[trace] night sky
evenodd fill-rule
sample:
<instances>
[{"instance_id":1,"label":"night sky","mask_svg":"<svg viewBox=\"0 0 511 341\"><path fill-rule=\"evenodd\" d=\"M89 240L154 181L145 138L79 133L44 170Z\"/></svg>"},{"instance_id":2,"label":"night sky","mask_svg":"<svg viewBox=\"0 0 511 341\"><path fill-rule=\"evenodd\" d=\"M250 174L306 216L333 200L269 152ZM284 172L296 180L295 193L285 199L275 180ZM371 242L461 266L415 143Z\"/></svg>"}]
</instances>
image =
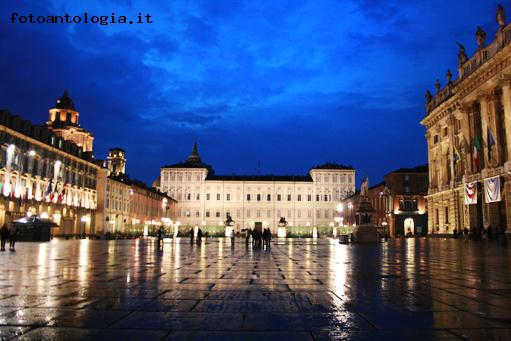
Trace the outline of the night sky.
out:
<instances>
[{"instance_id":1,"label":"night sky","mask_svg":"<svg viewBox=\"0 0 511 341\"><path fill-rule=\"evenodd\" d=\"M428 162L423 128L419 123L424 114L424 94L427 87L433 92L436 78L444 83L447 68L457 74L457 40L465 45L470 57L476 48L475 29L480 24L492 41L497 28L495 17L496 2L488 1L444 0L412 1L377 0L243 1L126 1L118 0L84 1L44 0L33 1L1 0L0 5L0 106L37 123L44 123L57 99L67 88L80 114L80 124L95 135L94 154L97 159L105 159L108 148L121 147L127 151L127 174L150 183L158 176L160 167L186 159L196 139L202 159L213 166L218 174L258 174L274 174L305 174L313 165L333 161L354 166L357 171L357 183L368 174L371 185L379 182L384 174L396 168L416 166ZM42 15L81 15L84 11L92 15L124 15L136 18L139 12L152 15L153 24L116 25L78 24L61 25L41 24L10 24L11 13ZM511 12L511 3L503 4Z\"/></svg>"}]
</instances>

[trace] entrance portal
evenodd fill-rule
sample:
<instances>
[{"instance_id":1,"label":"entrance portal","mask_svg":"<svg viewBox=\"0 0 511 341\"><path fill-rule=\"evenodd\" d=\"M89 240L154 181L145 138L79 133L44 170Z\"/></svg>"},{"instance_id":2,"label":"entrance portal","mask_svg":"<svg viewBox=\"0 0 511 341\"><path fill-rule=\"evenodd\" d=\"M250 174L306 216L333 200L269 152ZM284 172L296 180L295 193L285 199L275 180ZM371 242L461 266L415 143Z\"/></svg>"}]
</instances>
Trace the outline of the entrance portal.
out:
<instances>
[{"instance_id":1,"label":"entrance portal","mask_svg":"<svg viewBox=\"0 0 511 341\"><path fill-rule=\"evenodd\" d=\"M406 218L404 222L405 235L409 233L415 234L414 233L414 222L413 218Z\"/></svg>"}]
</instances>

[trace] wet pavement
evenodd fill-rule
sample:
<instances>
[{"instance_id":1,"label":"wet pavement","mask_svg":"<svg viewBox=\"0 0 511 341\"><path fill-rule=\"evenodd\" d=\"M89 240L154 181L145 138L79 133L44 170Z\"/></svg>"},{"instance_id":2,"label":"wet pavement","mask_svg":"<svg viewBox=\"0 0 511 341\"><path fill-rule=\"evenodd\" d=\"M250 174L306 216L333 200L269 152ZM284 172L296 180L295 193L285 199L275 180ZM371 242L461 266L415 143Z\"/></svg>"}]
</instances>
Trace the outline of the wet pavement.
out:
<instances>
[{"instance_id":1,"label":"wet pavement","mask_svg":"<svg viewBox=\"0 0 511 341\"><path fill-rule=\"evenodd\" d=\"M497 243L434 239L400 240L378 245L341 245L330 239L313 240L289 239L273 243L271 250L251 250L240 240L233 248L227 239L209 239L200 245L191 245L183 239L179 241L166 240L163 251L157 250L154 240L97 241L81 240L57 240L47 243L18 243L16 253L4 252L0 253L0 339L98 339L147 340L158 339L179 340L232 339L253 340L267 339L292 340L363 339L442 339L511 340L511 249L500 248Z\"/></svg>"}]
</instances>

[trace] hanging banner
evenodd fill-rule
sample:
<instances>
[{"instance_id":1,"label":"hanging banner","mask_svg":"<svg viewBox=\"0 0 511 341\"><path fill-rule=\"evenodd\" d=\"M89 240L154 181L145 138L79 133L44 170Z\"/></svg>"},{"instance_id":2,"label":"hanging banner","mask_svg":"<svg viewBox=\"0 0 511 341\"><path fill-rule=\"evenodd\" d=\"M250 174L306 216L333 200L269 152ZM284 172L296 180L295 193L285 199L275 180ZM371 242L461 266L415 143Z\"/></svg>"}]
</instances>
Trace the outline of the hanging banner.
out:
<instances>
[{"instance_id":1,"label":"hanging banner","mask_svg":"<svg viewBox=\"0 0 511 341\"><path fill-rule=\"evenodd\" d=\"M470 183L466 183L464 187L465 187L465 205L468 205L477 204L477 182L472 182Z\"/></svg>"},{"instance_id":2,"label":"hanging banner","mask_svg":"<svg viewBox=\"0 0 511 341\"><path fill-rule=\"evenodd\" d=\"M485 194L485 202L488 203L497 202L501 201L500 186L500 178L499 176L487 179L484 180Z\"/></svg>"}]
</instances>

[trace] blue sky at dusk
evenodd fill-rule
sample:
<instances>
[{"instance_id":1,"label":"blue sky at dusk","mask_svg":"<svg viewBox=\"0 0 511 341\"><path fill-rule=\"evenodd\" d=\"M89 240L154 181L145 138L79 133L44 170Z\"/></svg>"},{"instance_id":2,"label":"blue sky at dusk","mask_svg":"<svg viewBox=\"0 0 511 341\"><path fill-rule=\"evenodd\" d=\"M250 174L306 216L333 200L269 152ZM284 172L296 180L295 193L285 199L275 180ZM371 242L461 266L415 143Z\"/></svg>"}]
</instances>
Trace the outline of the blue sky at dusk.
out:
<instances>
[{"instance_id":1,"label":"blue sky at dusk","mask_svg":"<svg viewBox=\"0 0 511 341\"><path fill-rule=\"evenodd\" d=\"M372 184L380 181L383 174L397 168L424 164L427 160L425 130L419 123L424 114L424 92L439 78L443 84L448 67L456 74L458 41L464 44L470 56L475 49L475 29L480 24L492 40L497 29L495 18L496 3L485 1L395 1L391 0L231 1L124 1L118 0L84 1L45 0L31 1L5 0L0 2L0 68L1 72L0 107L42 124L58 98L67 88L80 114L80 124L95 135L95 158L105 158L109 147L123 147L127 153L129 175L151 183L159 174L159 166L185 160L196 138L203 160L213 166L218 174L256 174L259 161L261 174L305 174L311 166L329 161L353 165L357 170L357 182L367 174ZM92 24L59 25L10 24L10 13L45 15L80 14L85 11L91 14L136 16L139 12L151 14L154 24L101 26ZM503 5L511 12L511 2Z\"/></svg>"}]
</instances>

